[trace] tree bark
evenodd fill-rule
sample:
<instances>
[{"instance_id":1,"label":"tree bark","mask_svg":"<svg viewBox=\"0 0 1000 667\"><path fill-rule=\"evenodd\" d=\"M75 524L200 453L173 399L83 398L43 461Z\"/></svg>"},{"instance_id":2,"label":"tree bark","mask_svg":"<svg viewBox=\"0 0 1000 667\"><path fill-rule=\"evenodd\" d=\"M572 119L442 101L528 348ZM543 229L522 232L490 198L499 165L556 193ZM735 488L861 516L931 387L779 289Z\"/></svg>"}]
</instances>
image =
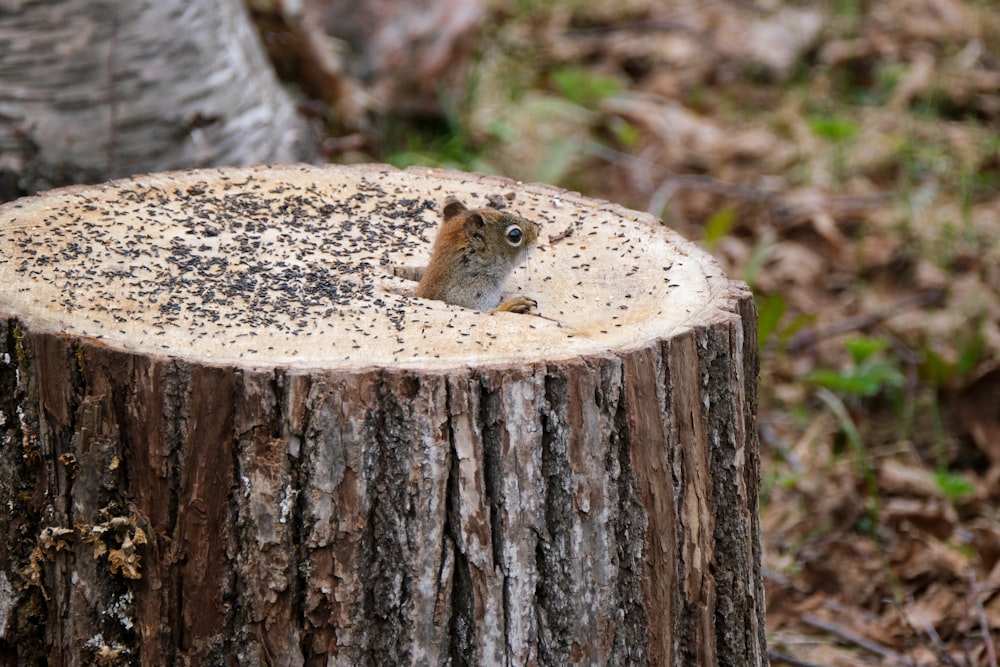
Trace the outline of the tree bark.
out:
<instances>
[{"instance_id":1,"label":"tree bark","mask_svg":"<svg viewBox=\"0 0 1000 667\"><path fill-rule=\"evenodd\" d=\"M451 171L363 167L222 170L158 175L51 193L0 207L0 577L0 664L224 664L257 665L459 664L766 665L757 499L759 464L756 436L757 345L753 299L743 284L727 280L710 257L648 216L553 188ZM538 300L539 315L486 314L412 297L412 284L394 277L426 260L438 221L434 209L450 193L475 206L490 202L542 223L543 245L508 287Z\"/></svg>"},{"instance_id":2,"label":"tree bark","mask_svg":"<svg viewBox=\"0 0 1000 667\"><path fill-rule=\"evenodd\" d=\"M0 9L0 185L0 200L58 185L94 182L141 172L214 165L296 161L309 158L314 152L305 139L305 128L287 94L278 84L240 0L133 0L127 3L102 0L7 1Z\"/></svg>"}]
</instances>

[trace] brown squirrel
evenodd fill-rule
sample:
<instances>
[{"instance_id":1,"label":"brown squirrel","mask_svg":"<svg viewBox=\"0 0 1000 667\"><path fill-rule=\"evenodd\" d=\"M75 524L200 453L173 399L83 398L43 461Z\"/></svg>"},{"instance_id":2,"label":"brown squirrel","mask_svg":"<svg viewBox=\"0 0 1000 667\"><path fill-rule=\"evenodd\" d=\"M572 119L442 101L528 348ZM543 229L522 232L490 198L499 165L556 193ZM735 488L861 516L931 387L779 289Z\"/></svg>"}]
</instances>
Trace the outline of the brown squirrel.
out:
<instances>
[{"instance_id":1,"label":"brown squirrel","mask_svg":"<svg viewBox=\"0 0 1000 667\"><path fill-rule=\"evenodd\" d=\"M429 264L415 292L417 297L444 301L451 304L481 311L525 313L538 304L532 299L520 296L501 302L501 288L508 275L525 257L538 239L539 224L514 215L490 208L469 209L455 197L448 197L444 203L442 214L443 220L434 244Z\"/></svg>"}]
</instances>

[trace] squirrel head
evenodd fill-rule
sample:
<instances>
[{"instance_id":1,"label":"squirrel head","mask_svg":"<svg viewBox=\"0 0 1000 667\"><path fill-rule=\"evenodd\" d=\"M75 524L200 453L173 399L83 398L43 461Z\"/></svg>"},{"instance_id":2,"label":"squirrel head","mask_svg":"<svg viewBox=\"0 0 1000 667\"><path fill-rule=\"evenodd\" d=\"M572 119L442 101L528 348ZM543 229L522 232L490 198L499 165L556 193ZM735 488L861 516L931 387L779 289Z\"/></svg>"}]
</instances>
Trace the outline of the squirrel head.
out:
<instances>
[{"instance_id":1,"label":"squirrel head","mask_svg":"<svg viewBox=\"0 0 1000 667\"><path fill-rule=\"evenodd\" d=\"M478 310L489 310L497 307L501 300L501 291L506 277L525 257L538 240L539 224L510 213L490 208L469 209L455 197L447 197L442 208L442 223L436 238L428 266L415 292L417 297L442 300L448 303Z\"/></svg>"},{"instance_id":2,"label":"squirrel head","mask_svg":"<svg viewBox=\"0 0 1000 667\"><path fill-rule=\"evenodd\" d=\"M443 228L461 229L468 246L478 255L491 257L497 255L507 256L514 265L536 244L539 230L537 223L491 208L469 209L453 195L445 200L443 210Z\"/></svg>"}]
</instances>

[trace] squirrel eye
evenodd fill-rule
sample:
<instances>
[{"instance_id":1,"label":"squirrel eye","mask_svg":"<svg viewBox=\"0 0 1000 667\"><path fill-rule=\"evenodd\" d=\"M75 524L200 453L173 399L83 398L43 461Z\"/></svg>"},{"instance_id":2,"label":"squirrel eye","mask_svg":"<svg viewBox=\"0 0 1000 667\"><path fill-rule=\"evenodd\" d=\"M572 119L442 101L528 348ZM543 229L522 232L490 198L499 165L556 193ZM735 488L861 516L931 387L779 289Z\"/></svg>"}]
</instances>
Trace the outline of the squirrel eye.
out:
<instances>
[{"instance_id":1,"label":"squirrel eye","mask_svg":"<svg viewBox=\"0 0 1000 667\"><path fill-rule=\"evenodd\" d=\"M509 243L514 246L519 246L523 239L523 233L519 226L515 225L509 225L505 232L506 237Z\"/></svg>"}]
</instances>

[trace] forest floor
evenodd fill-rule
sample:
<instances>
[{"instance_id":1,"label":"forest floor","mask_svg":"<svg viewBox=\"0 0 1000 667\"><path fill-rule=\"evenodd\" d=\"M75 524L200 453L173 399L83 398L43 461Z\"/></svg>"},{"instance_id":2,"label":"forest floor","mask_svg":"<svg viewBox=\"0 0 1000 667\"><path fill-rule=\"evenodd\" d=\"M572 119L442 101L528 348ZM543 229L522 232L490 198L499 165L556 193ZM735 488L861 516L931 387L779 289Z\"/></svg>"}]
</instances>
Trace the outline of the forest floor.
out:
<instances>
[{"instance_id":1,"label":"forest floor","mask_svg":"<svg viewBox=\"0 0 1000 667\"><path fill-rule=\"evenodd\" d=\"M761 503L769 643L772 665L996 665L1000 616L1000 13L992 0L719 1L589 0L491 2L488 37L478 43L465 91L442 94L444 120L382 122L360 159L432 164L555 184L662 216L664 222L713 253L733 277L748 281L757 297L762 368L759 422L763 464Z\"/></svg>"}]
</instances>

